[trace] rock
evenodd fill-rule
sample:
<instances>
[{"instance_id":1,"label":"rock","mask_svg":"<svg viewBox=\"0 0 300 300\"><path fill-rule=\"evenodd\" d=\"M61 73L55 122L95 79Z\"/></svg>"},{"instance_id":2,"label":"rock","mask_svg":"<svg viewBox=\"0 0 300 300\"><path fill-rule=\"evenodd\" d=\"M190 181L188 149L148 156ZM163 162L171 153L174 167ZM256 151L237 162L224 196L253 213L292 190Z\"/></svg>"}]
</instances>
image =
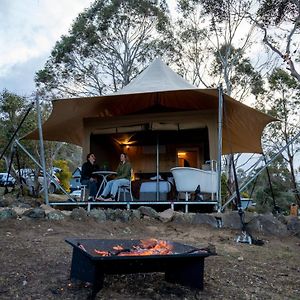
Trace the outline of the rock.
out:
<instances>
[{"instance_id":1,"label":"rock","mask_svg":"<svg viewBox=\"0 0 300 300\"><path fill-rule=\"evenodd\" d=\"M24 212L28 210L28 208L18 207L13 207L12 209L15 211L18 216L22 216L24 213Z\"/></svg>"},{"instance_id":2,"label":"rock","mask_svg":"<svg viewBox=\"0 0 300 300\"><path fill-rule=\"evenodd\" d=\"M0 221L2 220L9 219L13 219L17 218L17 213L13 210L9 208L5 208L7 209L1 209L0 212Z\"/></svg>"},{"instance_id":3,"label":"rock","mask_svg":"<svg viewBox=\"0 0 300 300\"><path fill-rule=\"evenodd\" d=\"M158 219L159 219L159 215L153 208L144 206L139 207L138 209L140 212L142 216L147 216L151 218Z\"/></svg>"},{"instance_id":4,"label":"rock","mask_svg":"<svg viewBox=\"0 0 300 300\"><path fill-rule=\"evenodd\" d=\"M248 223L246 228L251 232L254 231L272 235L280 237L289 235L288 234L287 227L275 217L271 214L266 214L262 215L259 215L255 217Z\"/></svg>"},{"instance_id":5,"label":"rock","mask_svg":"<svg viewBox=\"0 0 300 300\"><path fill-rule=\"evenodd\" d=\"M229 211L222 214L222 226L225 228L235 229L238 230L242 228L242 224L240 216L238 211ZM246 224L251 221L251 220L257 216L257 215L258 214L245 211L242 216L244 221Z\"/></svg>"},{"instance_id":6,"label":"rock","mask_svg":"<svg viewBox=\"0 0 300 300\"><path fill-rule=\"evenodd\" d=\"M289 217L287 221L287 230L293 234L294 235L300 238L300 220L296 217Z\"/></svg>"},{"instance_id":7,"label":"rock","mask_svg":"<svg viewBox=\"0 0 300 300\"><path fill-rule=\"evenodd\" d=\"M192 220L195 214L193 213L174 212L173 222L176 223L178 223L185 224L183 223L190 224L192 223Z\"/></svg>"},{"instance_id":8,"label":"rock","mask_svg":"<svg viewBox=\"0 0 300 300\"><path fill-rule=\"evenodd\" d=\"M218 223L216 218L208 214L204 214L196 213L192 219L192 224L206 224L210 225L215 228L218 228Z\"/></svg>"},{"instance_id":9,"label":"rock","mask_svg":"<svg viewBox=\"0 0 300 300\"><path fill-rule=\"evenodd\" d=\"M105 222L107 218L106 215L105 211L102 209L92 209L89 213L88 215L92 217L96 220L100 222Z\"/></svg>"},{"instance_id":10,"label":"rock","mask_svg":"<svg viewBox=\"0 0 300 300\"><path fill-rule=\"evenodd\" d=\"M46 215L48 215L50 212L57 211L49 205L43 204L39 207L44 210Z\"/></svg>"},{"instance_id":11,"label":"rock","mask_svg":"<svg viewBox=\"0 0 300 300\"><path fill-rule=\"evenodd\" d=\"M117 217L121 220L120 221L124 222L128 222L131 218L131 211L127 210L123 210L122 213Z\"/></svg>"},{"instance_id":12,"label":"rock","mask_svg":"<svg viewBox=\"0 0 300 300\"><path fill-rule=\"evenodd\" d=\"M45 211L43 209L39 208L35 208L27 210L23 213L23 217L24 216L31 218L36 219L44 218L45 216Z\"/></svg>"},{"instance_id":13,"label":"rock","mask_svg":"<svg viewBox=\"0 0 300 300\"><path fill-rule=\"evenodd\" d=\"M84 209L80 207L81 208L77 208L73 209L70 215L70 216L72 219L80 221L88 219L87 218L87 211Z\"/></svg>"},{"instance_id":14,"label":"rock","mask_svg":"<svg viewBox=\"0 0 300 300\"><path fill-rule=\"evenodd\" d=\"M48 212L47 217L48 220L52 220L57 221L65 219L65 215L60 211L59 210L56 210Z\"/></svg>"},{"instance_id":15,"label":"rock","mask_svg":"<svg viewBox=\"0 0 300 300\"><path fill-rule=\"evenodd\" d=\"M162 212L158 213L159 219L160 220L164 223L172 221L175 213L173 209L169 208L171 209L168 209Z\"/></svg>"},{"instance_id":16,"label":"rock","mask_svg":"<svg viewBox=\"0 0 300 300\"><path fill-rule=\"evenodd\" d=\"M63 210L61 211L63 215L67 217L71 216L72 211Z\"/></svg>"},{"instance_id":17,"label":"rock","mask_svg":"<svg viewBox=\"0 0 300 300\"><path fill-rule=\"evenodd\" d=\"M131 210L131 218L134 219L141 219L141 212L140 211L136 209L137 210Z\"/></svg>"}]
</instances>

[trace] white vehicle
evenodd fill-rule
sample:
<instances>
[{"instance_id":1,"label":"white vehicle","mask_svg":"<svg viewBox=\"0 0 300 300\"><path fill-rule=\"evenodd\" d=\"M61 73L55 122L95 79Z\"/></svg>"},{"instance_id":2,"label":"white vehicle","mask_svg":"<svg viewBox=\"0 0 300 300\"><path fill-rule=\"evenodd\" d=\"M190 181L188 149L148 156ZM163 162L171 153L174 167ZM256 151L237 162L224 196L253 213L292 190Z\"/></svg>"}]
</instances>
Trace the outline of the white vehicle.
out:
<instances>
[{"instance_id":1,"label":"white vehicle","mask_svg":"<svg viewBox=\"0 0 300 300\"><path fill-rule=\"evenodd\" d=\"M13 187L15 185L16 179L14 177L7 173L0 173L0 186Z\"/></svg>"},{"instance_id":2,"label":"white vehicle","mask_svg":"<svg viewBox=\"0 0 300 300\"><path fill-rule=\"evenodd\" d=\"M20 173L24 183L32 190L34 189L35 171L36 170L28 169L20 169ZM57 190L56 184L60 185L60 181L53 171L52 176L54 178L49 178L47 179L48 185L48 189L49 193L55 193ZM41 187L40 191L38 192L42 192L44 183L44 179L43 174L41 171L38 176L38 181Z\"/></svg>"}]
</instances>

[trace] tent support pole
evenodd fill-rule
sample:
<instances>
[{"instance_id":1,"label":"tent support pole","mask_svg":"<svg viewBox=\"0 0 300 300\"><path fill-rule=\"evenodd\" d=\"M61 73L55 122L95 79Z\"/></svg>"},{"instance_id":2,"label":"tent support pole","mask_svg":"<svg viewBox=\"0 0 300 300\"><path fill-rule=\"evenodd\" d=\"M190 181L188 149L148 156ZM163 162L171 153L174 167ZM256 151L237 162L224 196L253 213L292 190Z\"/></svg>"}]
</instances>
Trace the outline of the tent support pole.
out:
<instances>
[{"instance_id":1,"label":"tent support pole","mask_svg":"<svg viewBox=\"0 0 300 300\"><path fill-rule=\"evenodd\" d=\"M49 205L48 189L47 176L45 176L46 174L46 170L45 155L44 150L43 135L42 128L41 113L39 99L37 95L36 96L35 98L36 102L37 114L38 122L39 138L41 157L41 161L43 173L44 174L43 179L44 188L45 204L48 205Z\"/></svg>"},{"instance_id":2,"label":"tent support pole","mask_svg":"<svg viewBox=\"0 0 300 300\"><path fill-rule=\"evenodd\" d=\"M156 153L156 201L159 201L159 195L160 197L159 188L159 168L160 170L159 161L159 134L157 134L157 138Z\"/></svg>"},{"instance_id":3,"label":"tent support pole","mask_svg":"<svg viewBox=\"0 0 300 300\"><path fill-rule=\"evenodd\" d=\"M34 158L20 142L17 139L14 141L17 146L19 146L24 153L28 155L27 156L31 158L31 159L38 167L42 169L42 167L40 163ZM45 174L48 176L43 176L47 178L47 177L51 178L53 183L55 184L56 188L60 189L63 193L69 197L73 202L76 202L76 200L71 197L70 196L68 192L60 185L56 182L55 178L49 173L48 174L47 170Z\"/></svg>"},{"instance_id":4,"label":"tent support pole","mask_svg":"<svg viewBox=\"0 0 300 300\"><path fill-rule=\"evenodd\" d=\"M296 135L295 135L293 139L292 139L284 146L268 161L265 160L265 165L251 178L244 184L240 187L239 191L241 192L253 181L265 170L268 166L269 165L287 148L300 137L300 132ZM224 210L231 201L236 197L236 193L233 193L229 199L227 201L221 208L221 212L225 211Z\"/></svg>"},{"instance_id":5,"label":"tent support pole","mask_svg":"<svg viewBox=\"0 0 300 300\"><path fill-rule=\"evenodd\" d=\"M218 211L220 211L222 206L221 189L221 174L222 154L222 140L223 110L223 93L222 84L219 85L218 92L219 103L218 108L218 155L217 162L218 182L217 197L218 205Z\"/></svg>"}]
</instances>

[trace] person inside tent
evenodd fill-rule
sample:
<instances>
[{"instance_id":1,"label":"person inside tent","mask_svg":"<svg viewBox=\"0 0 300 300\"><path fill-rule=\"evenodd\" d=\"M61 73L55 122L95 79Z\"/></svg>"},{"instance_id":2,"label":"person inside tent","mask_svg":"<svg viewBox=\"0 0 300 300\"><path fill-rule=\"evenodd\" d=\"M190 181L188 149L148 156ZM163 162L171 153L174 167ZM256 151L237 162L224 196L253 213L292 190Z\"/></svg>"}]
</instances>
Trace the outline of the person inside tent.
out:
<instances>
[{"instance_id":1,"label":"person inside tent","mask_svg":"<svg viewBox=\"0 0 300 300\"><path fill-rule=\"evenodd\" d=\"M132 168L128 158L127 154L123 153L121 153L120 158L120 162L118 166L116 171L117 173L116 178L108 182L101 195L98 200L107 201L114 201L116 198L117 193L119 188L119 186L126 185L130 184L131 174L131 168Z\"/></svg>"}]
</instances>

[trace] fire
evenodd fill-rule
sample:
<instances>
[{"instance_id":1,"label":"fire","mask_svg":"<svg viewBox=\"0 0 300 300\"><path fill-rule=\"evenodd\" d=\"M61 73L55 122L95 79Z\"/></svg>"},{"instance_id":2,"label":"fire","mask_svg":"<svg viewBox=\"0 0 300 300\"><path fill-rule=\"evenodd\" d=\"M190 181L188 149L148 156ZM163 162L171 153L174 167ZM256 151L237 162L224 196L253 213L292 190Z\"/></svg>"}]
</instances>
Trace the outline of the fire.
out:
<instances>
[{"instance_id":1,"label":"fire","mask_svg":"<svg viewBox=\"0 0 300 300\"><path fill-rule=\"evenodd\" d=\"M125 248L119 245L113 247L113 248L116 252L105 251L94 249L95 253L102 256L110 256L114 255L121 256L136 256L159 255L165 255L172 254L172 250L173 246L169 243L167 241L154 239L149 239L145 240L141 240L139 245L133 245L131 249L123 249Z\"/></svg>"}]
</instances>

